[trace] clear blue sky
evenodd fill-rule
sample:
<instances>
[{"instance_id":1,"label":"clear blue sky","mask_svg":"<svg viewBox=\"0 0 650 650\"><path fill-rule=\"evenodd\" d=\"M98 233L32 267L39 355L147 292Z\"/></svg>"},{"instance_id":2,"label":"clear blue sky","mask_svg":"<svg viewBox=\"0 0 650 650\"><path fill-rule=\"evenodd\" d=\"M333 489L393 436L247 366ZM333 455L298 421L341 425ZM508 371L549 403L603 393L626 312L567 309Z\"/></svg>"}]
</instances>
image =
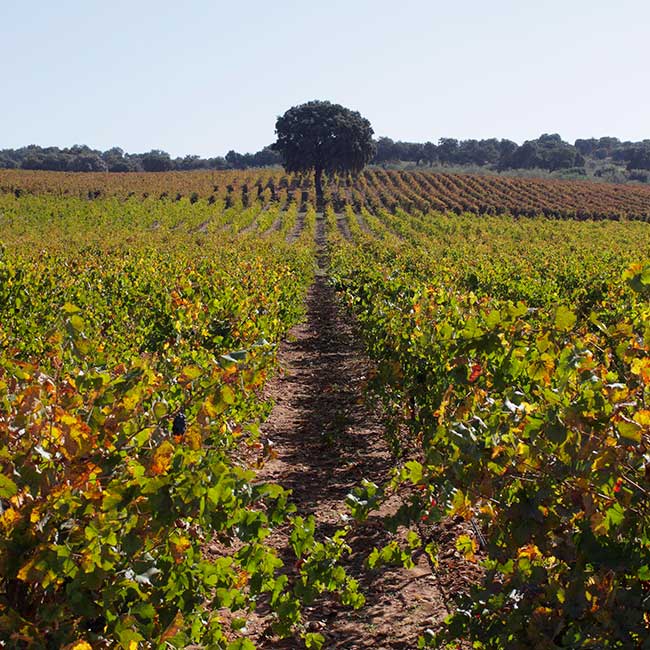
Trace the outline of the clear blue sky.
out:
<instances>
[{"instance_id":1,"label":"clear blue sky","mask_svg":"<svg viewBox=\"0 0 650 650\"><path fill-rule=\"evenodd\" d=\"M326 99L357 110L371 121L376 134L409 141L436 141L441 137L506 137L519 141L558 131L565 139L606 135L635 140L650 138L650 4L645 0L445 0L340 0L223 2L214 0L0 0L0 148L31 144L67 146L83 143L102 150L117 145L132 153L158 148L177 154L223 155L230 149L253 151L274 141L274 119L291 106L312 99Z\"/></svg>"}]
</instances>

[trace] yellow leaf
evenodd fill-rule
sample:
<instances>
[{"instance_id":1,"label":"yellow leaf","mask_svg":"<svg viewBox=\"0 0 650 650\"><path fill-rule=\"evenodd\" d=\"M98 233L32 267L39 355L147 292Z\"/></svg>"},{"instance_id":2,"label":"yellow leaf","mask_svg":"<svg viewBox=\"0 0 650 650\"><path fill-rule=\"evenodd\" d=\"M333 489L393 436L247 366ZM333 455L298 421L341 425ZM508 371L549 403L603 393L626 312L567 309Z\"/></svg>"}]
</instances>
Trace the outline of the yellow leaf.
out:
<instances>
[{"instance_id":1,"label":"yellow leaf","mask_svg":"<svg viewBox=\"0 0 650 650\"><path fill-rule=\"evenodd\" d=\"M485 504L481 506L480 511L481 513L486 515L493 519L496 517L496 512L491 502L486 502Z\"/></svg>"},{"instance_id":2,"label":"yellow leaf","mask_svg":"<svg viewBox=\"0 0 650 650\"><path fill-rule=\"evenodd\" d=\"M600 453L595 459L592 464L592 471L597 472L607 467L613 463L617 462L616 454L612 453L611 450L606 449Z\"/></svg>"},{"instance_id":3,"label":"yellow leaf","mask_svg":"<svg viewBox=\"0 0 650 650\"><path fill-rule=\"evenodd\" d=\"M213 418L217 416L221 411L218 410L210 398L207 398L203 404L203 409L208 418Z\"/></svg>"},{"instance_id":4,"label":"yellow leaf","mask_svg":"<svg viewBox=\"0 0 650 650\"><path fill-rule=\"evenodd\" d=\"M471 562L477 561L475 554L478 549L478 544L476 540L467 535L463 534L458 537L456 541L456 549L461 553L462 553L465 559Z\"/></svg>"},{"instance_id":5,"label":"yellow leaf","mask_svg":"<svg viewBox=\"0 0 650 650\"><path fill-rule=\"evenodd\" d=\"M60 442L63 446L61 450L68 460L87 451L92 446L91 433L91 429L87 424L76 417L68 414L63 414L58 421L61 428L59 434Z\"/></svg>"},{"instance_id":6,"label":"yellow leaf","mask_svg":"<svg viewBox=\"0 0 650 650\"><path fill-rule=\"evenodd\" d=\"M13 528L15 523L20 519L20 515L16 510L12 508L8 508L0 517L0 522L5 528L9 530Z\"/></svg>"},{"instance_id":7,"label":"yellow leaf","mask_svg":"<svg viewBox=\"0 0 650 650\"><path fill-rule=\"evenodd\" d=\"M186 431L185 436L185 442L189 448L193 450L197 450L201 448L202 444L202 436L200 431L198 427L192 426Z\"/></svg>"},{"instance_id":8,"label":"yellow leaf","mask_svg":"<svg viewBox=\"0 0 650 650\"><path fill-rule=\"evenodd\" d=\"M199 377L203 374L203 370L199 366L193 365L188 365L182 369L183 378L191 381Z\"/></svg>"},{"instance_id":9,"label":"yellow leaf","mask_svg":"<svg viewBox=\"0 0 650 650\"><path fill-rule=\"evenodd\" d=\"M222 402L226 404L231 405L235 403L235 394L232 388L228 385L221 386L220 397Z\"/></svg>"},{"instance_id":10,"label":"yellow leaf","mask_svg":"<svg viewBox=\"0 0 650 650\"><path fill-rule=\"evenodd\" d=\"M594 535L606 535L609 530L609 524L606 518L599 512L593 512L595 513L588 518L591 524L591 528L594 532Z\"/></svg>"},{"instance_id":11,"label":"yellow leaf","mask_svg":"<svg viewBox=\"0 0 650 650\"><path fill-rule=\"evenodd\" d=\"M25 564L20 569L17 574L17 579L26 582L33 580L33 576L32 571L36 563L36 558L32 558Z\"/></svg>"},{"instance_id":12,"label":"yellow leaf","mask_svg":"<svg viewBox=\"0 0 650 650\"><path fill-rule=\"evenodd\" d=\"M122 401L122 405L125 410L130 411L134 410L139 403L142 397L135 391L134 392L130 392L125 395Z\"/></svg>"},{"instance_id":13,"label":"yellow leaf","mask_svg":"<svg viewBox=\"0 0 650 650\"><path fill-rule=\"evenodd\" d=\"M91 645L87 642L83 640L82 640L74 642L71 646L67 646L67 650L93 650Z\"/></svg>"},{"instance_id":14,"label":"yellow leaf","mask_svg":"<svg viewBox=\"0 0 650 650\"><path fill-rule=\"evenodd\" d=\"M26 562L20 569L16 577L24 582L35 582L41 579L43 575L43 571L42 567L37 566L39 562L38 556Z\"/></svg>"},{"instance_id":15,"label":"yellow leaf","mask_svg":"<svg viewBox=\"0 0 650 650\"><path fill-rule=\"evenodd\" d=\"M82 438L87 438L91 431L90 428L87 424L76 417L66 413L62 415L59 421L63 425L68 428L70 433Z\"/></svg>"},{"instance_id":16,"label":"yellow leaf","mask_svg":"<svg viewBox=\"0 0 650 650\"><path fill-rule=\"evenodd\" d=\"M634 360L631 365L631 369L632 373L640 376L644 383L650 383L650 358L645 357L647 358L635 359Z\"/></svg>"},{"instance_id":17,"label":"yellow leaf","mask_svg":"<svg viewBox=\"0 0 650 650\"><path fill-rule=\"evenodd\" d=\"M650 426L650 410L639 410L633 417L634 421L643 427L647 427Z\"/></svg>"},{"instance_id":18,"label":"yellow leaf","mask_svg":"<svg viewBox=\"0 0 650 650\"><path fill-rule=\"evenodd\" d=\"M523 457L523 459L528 459L530 456L530 446L522 442L520 442L517 446L516 451L517 455Z\"/></svg>"},{"instance_id":19,"label":"yellow leaf","mask_svg":"<svg viewBox=\"0 0 650 650\"><path fill-rule=\"evenodd\" d=\"M171 542L170 547L171 552L174 559L175 563L180 564L184 560L186 551L192 545L189 539L185 537L181 537L176 540Z\"/></svg>"},{"instance_id":20,"label":"yellow leaf","mask_svg":"<svg viewBox=\"0 0 650 650\"><path fill-rule=\"evenodd\" d=\"M458 490L454 495L452 499L452 507L448 513L450 517L458 516L468 520L473 516L472 508L472 504L462 491Z\"/></svg>"},{"instance_id":21,"label":"yellow leaf","mask_svg":"<svg viewBox=\"0 0 650 650\"><path fill-rule=\"evenodd\" d=\"M639 443L641 442L642 436L641 428L639 426L636 422L621 419L617 423L617 427L620 434L623 438Z\"/></svg>"},{"instance_id":22,"label":"yellow leaf","mask_svg":"<svg viewBox=\"0 0 650 650\"><path fill-rule=\"evenodd\" d=\"M492 450L491 458L494 459L500 455L502 453L508 449L506 446L502 445L496 445Z\"/></svg>"}]
</instances>

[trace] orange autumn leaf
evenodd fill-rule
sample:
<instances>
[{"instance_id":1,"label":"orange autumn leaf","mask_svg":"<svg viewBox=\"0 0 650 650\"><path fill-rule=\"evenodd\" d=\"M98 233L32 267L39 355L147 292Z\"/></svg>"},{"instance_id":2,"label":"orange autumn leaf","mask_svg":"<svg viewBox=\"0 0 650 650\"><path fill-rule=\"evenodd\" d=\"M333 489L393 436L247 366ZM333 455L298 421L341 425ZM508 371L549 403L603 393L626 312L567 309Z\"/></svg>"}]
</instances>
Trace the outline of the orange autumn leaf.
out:
<instances>
[{"instance_id":1,"label":"orange autumn leaf","mask_svg":"<svg viewBox=\"0 0 650 650\"><path fill-rule=\"evenodd\" d=\"M173 620L160 637L160 641L166 641L173 638L181 629L183 627L184 621L182 614L180 612L176 614Z\"/></svg>"},{"instance_id":2,"label":"orange autumn leaf","mask_svg":"<svg viewBox=\"0 0 650 650\"><path fill-rule=\"evenodd\" d=\"M527 558L530 560L534 560L541 557L541 553L538 547L534 544L530 544L520 548L517 554L518 558Z\"/></svg>"},{"instance_id":3,"label":"orange autumn leaf","mask_svg":"<svg viewBox=\"0 0 650 650\"><path fill-rule=\"evenodd\" d=\"M158 475L165 473L169 470L174 452L174 446L168 441L163 441L154 452L151 465L151 474Z\"/></svg>"}]
</instances>

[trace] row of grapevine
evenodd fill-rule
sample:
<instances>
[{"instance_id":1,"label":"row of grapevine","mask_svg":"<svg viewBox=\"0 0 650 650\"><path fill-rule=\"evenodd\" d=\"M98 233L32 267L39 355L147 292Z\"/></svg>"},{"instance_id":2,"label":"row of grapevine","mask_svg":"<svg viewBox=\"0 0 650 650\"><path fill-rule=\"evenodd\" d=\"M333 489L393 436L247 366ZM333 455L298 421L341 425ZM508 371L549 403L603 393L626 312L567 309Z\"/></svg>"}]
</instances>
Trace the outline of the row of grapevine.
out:
<instances>
[{"instance_id":1,"label":"row of grapevine","mask_svg":"<svg viewBox=\"0 0 650 650\"><path fill-rule=\"evenodd\" d=\"M444 647L468 640L478 648L646 648L650 637L650 358L650 267L637 263L647 257L650 233L645 223L565 223L544 219L516 220L506 217L437 216L383 212L363 215L372 235L355 228L353 244L331 235L332 277L357 319L376 370L371 389L387 415L391 442L403 461L382 486L367 482L349 495L350 508L360 520L398 493L404 505L384 523L389 527L404 525L420 531L422 544L434 560L438 551L427 536L427 527L451 516L475 525L477 535L459 534L455 548L470 562L481 562L482 576L467 594L460 595L446 624L423 633L419 646ZM395 557L388 549L377 557Z\"/></svg>"},{"instance_id":2,"label":"row of grapevine","mask_svg":"<svg viewBox=\"0 0 650 650\"><path fill-rule=\"evenodd\" d=\"M339 592L344 602L357 606L363 601L355 582L335 566L347 547L342 534L325 542L314 541L313 522L297 517L283 487L256 480L256 470L270 454L257 426L271 408L260 396L263 386L276 367L277 343L302 316L304 295L313 275L314 211L308 211L302 235L290 246L284 240L296 221L296 210L270 212L244 205L218 208L205 202L163 203L159 201L108 198L90 202L68 195L0 196L4 242L0 258L0 645L18 648L181 648L191 644L231 650L254 648L245 631L246 618L258 611L277 636L300 635L311 648L321 645L321 636L301 627L301 607L325 589ZM295 556L287 568L267 538L278 525L289 530ZM281 225L261 238L254 236L255 224L265 233L278 218Z\"/></svg>"}]
</instances>

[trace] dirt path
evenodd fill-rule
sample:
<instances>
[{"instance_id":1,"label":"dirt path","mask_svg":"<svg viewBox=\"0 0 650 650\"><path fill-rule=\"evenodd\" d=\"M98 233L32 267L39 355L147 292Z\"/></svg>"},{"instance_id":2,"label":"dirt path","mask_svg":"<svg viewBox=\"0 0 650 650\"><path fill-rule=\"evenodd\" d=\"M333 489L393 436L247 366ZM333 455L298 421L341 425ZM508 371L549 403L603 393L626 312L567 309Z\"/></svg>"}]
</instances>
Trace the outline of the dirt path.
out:
<instances>
[{"instance_id":1,"label":"dirt path","mask_svg":"<svg viewBox=\"0 0 650 650\"><path fill-rule=\"evenodd\" d=\"M346 215L342 214L343 215L337 215L336 220L337 218L337 225L340 232L343 237L348 241L352 241L352 236Z\"/></svg>"},{"instance_id":2,"label":"dirt path","mask_svg":"<svg viewBox=\"0 0 650 650\"><path fill-rule=\"evenodd\" d=\"M371 234L371 231L361 214L357 213L355 215L359 226L363 232L367 234Z\"/></svg>"},{"instance_id":3,"label":"dirt path","mask_svg":"<svg viewBox=\"0 0 650 650\"><path fill-rule=\"evenodd\" d=\"M291 232L287 235L286 240L289 244L297 240L302 232L305 226L305 213L303 212L298 213L296 223L294 227Z\"/></svg>"},{"instance_id":4,"label":"dirt path","mask_svg":"<svg viewBox=\"0 0 650 650\"><path fill-rule=\"evenodd\" d=\"M278 217L268 229L262 233L262 236L265 237L270 236L271 234L276 232L280 230L282 223L282 218Z\"/></svg>"},{"instance_id":5,"label":"dirt path","mask_svg":"<svg viewBox=\"0 0 650 650\"><path fill-rule=\"evenodd\" d=\"M277 456L264 467L258 478L276 482L292 490L299 515L315 515L319 536L328 535L343 524L346 513L345 496L363 478L382 483L395 463L383 439L380 418L362 401L368 365L351 325L339 308L334 291L327 281L324 222L319 214L316 226L319 270L307 298L307 320L292 330L290 340L281 346L280 361L285 373L270 383L269 394L275 401L273 412L262 430L273 443ZM394 569L374 573L363 568L363 561L372 547L384 545L391 538L379 520L371 517L367 523L354 529L348 540L353 550L347 570L360 580L367 601L365 607L355 612L328 597L322 598L306 612L308 628L326 636L325 648L391 650L415 648L418 635L442 619L448 613L427 561L422 556L414 570ZM258 647L266 650L302 647L296 640L258 639ZM280 534L276 540L280 554L284 556L287 539Z\"/></svg>"},{"instance_id":6,"label":"dirt path","mask_svg":"<svg viewBox=\"0 0 650 650\"><path fill-rule=\"evenodd\" d=\"M240 230L239 229L239 234L245 234L253 232L256 229L257 225L257 217L255 217L251 222Z\"/></svg>"}]
</instances>

